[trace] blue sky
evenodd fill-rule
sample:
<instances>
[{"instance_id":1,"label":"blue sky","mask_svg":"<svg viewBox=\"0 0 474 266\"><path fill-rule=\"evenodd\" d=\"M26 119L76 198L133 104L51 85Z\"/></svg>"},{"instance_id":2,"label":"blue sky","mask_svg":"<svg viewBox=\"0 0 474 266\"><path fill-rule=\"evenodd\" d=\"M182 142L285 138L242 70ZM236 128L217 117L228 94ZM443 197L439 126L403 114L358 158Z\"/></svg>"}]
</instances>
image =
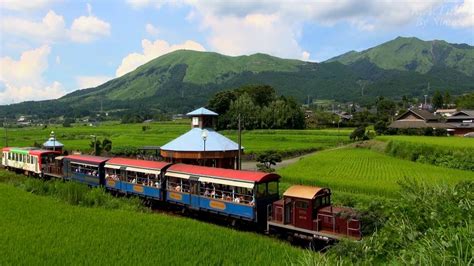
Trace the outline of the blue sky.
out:
<instances>
[{"instance_id":1,"label":"blue sky","mask_svg":"<svg viewBox=\"0 0 474 266\"><path fill-rule=\"evenodd\" d=\"M401 36L414 36L424 40L442 39L454 43L474 44L474 0L462 1L442 1L436 0L406 1L332 0L316 1L303 0L225 1L213 0L207 1L185 0L170 1L136 0L114 1L31 0L27 1L0 0L0 104L7 104L30 100L56 98L77 89L95 86L124 74L154 58L177 49L190 49L204 51L213 51L233 56L261 52L281 57L320 62L351 50L363 50Z\"/></svg>"}]
</instances>

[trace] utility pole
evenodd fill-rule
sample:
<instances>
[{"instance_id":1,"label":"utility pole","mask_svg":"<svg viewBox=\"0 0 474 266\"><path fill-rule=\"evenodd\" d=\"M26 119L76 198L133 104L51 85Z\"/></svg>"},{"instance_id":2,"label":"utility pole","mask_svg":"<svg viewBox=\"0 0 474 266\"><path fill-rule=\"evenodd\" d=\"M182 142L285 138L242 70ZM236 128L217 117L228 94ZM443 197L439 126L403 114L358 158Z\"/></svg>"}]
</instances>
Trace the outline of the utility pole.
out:
<instances>
[{"instance_id":1,"label":"utility pole","mask_svg":"<svg viewBox=\"0 0 474 266\"><path fill-rule=\"evenodd\" d=\"M90 138L91 136L94 140L94 154L96 157L97 153L97 136L95 135L90 135Z\"/></svg>"},{"instance_id":2,"label":"utility pole","mask_svg":"<svg viewBox=\"0 0 474 266\"><path fill-rule=\"evenodd\" d=\"M237 166L238 170L241 170L241 115L239 112L238 119L238 164Z\"/></svg>"},{"instance_id":3,"label":"utility pole","mask_svg":"<svg viewBox=\"0 0 474 266\"><path fill-rule=\"evenodd\" d=\"M4 119L4 123L3 127L4 125L5 135L5 147L8 147L8 142L7 127L7 120L5 116Z\"/></svg>"}]
</instances>

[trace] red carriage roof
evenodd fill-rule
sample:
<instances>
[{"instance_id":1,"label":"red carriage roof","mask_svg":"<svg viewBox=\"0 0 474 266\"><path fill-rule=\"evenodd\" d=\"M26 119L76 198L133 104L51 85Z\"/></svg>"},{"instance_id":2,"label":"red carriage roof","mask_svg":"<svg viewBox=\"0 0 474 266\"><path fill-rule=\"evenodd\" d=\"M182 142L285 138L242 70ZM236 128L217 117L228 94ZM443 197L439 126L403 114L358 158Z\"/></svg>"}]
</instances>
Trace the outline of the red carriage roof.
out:
<instances>
[{"instance_id":1,"label":"red carriage roof","mask_svg":"<svg viewBox=\"0 0 474 266\"><path fill-rule=\"evenodd\" d=\"M21 148L13 147L6 147L2 148L3 153L4 152L17 152L26 154L34 155L38 156L39 155L51 153L60 154L60 152L58 151L46 150L34 148L26 147Z\"/></svg>"},{"instance_id":2,"label":"red carriage roof","mask_svg":"<svg viewBox=\"0 0 474 266\"><path fill-rule=\"evenodd\" d=\"M85 155L70 155L63 158L68 159L69 159L72 161L78 161L87 163L98 164L102 163L110 159L111 158L97 156Z\"/></svg>"},{"instance_id":3,"label":"red carriage roof","mask_svg":"<svg viewBox=\"0 0 474 266\"><path fill-rule=\"evenodd\" d=\"M44 154L48 154L50 153L59 154L57 155L62 154L58 151L44 150L43 150L30 150L29 153L31 155L39 155L37 156Z\"/></svg>"},{"instance_id":4,"label":"red carriage roof","mask_svg":"<svg viewBox=\"0 0 474 266\"><path fill-rule=\"evenodd\" d=\"M278 175L273 173L269 173L253 171L249 171L237 170L218 168L199 166L183 164L174 164L166 171L170 171L177 172L192 175L197 175L213 177L220 178L232 179L237 180L250 181L258 183L278 180L281 177Z\"/></svg>"},{"instance_id":5,"label":"red carriage roof","mask_svg":"<svg viewBox=\"0 0 474 266\"><path fill-rule=\"evenodd\" d=\"M123 158L111 158L107 163L107 164L111 164L136 167L142 168L161 169L162 169L169 165L169 163L152 161L142 160Z\"/></svg>"}]
</instances>

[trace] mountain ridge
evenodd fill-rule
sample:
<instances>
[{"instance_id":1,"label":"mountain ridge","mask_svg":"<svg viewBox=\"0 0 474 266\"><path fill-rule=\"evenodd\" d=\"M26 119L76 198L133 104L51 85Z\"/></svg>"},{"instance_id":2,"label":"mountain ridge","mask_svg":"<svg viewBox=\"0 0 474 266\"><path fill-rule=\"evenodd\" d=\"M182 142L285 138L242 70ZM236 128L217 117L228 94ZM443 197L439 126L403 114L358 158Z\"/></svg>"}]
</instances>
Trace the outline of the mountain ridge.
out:
<instances>
[{"instance_id":1,"label":"mountain ridge","mask_svg":"<svg viewBox=\"0 0 474 266\"><path fill-rule=\"evenodd\" d=\"M246 85L266 84L274 87L279 95L291 96L302 103L309 99L329 99L344 102L370 103L380 96L397 99L403 96L414 97L421 97L425 94L432 94L435 89L448 91L454 95L474 91L474 76L466 74L474 71L474 64L466 64L474 51L473 47L466 44L450 44L446 42L434 41L436 50L430 60L426 55L427 42L414 38L405 38L401 37L361 52L351 51L321 63L308 62L292 59L284 59L261 53L251 55L235 56L222 55L214 52L201 52L186 50L179 50L158 57L122 76L95 87L75 91L58 99L39 102L31 102L9 106L0 106L0 115L13 115L17 113L42 113L46 115L67 113L84 114L88 112L98 112L102 107L106 110L121 110L141 108L158 109L167 112L183 113L199 106L205 105L210 97L217 92ZM412 66L403 62L413 62ZM400 57L399 61L392 59Z\"/></svg>"},{"instance_id":2,"label":"mountain ridge","mask_svg":"<svg viewBox=\"0 0 474 266\"><path fill-rule=\"evenodd\" d=\"M367 59L376 65L384 69L391 70L400 70L415 71L421 73L426 73L433 67L445 66L459 71L470 76L474 76L474 47L464 43L458 44L452 44L442 40L438 40L424 41L415 37L398 37L395 39L359 52L350 52L331 58L325 62L340 62L346 65L350 65L359 60Z\"/></svg>"}]
</instances>

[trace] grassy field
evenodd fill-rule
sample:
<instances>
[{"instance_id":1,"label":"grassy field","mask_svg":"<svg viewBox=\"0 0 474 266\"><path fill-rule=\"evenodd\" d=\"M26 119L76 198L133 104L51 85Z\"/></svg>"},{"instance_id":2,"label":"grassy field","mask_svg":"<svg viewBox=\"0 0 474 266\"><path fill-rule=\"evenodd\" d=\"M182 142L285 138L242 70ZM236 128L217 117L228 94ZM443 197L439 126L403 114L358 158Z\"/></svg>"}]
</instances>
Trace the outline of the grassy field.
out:
<instances>
[{"instance_id":1,"label":"grassy field","mask_svg":"<svg viewBox=\"0 0 474 266\"><path fill-rule=\"evenodd\" d=\"M304 158L298 162L285 168L281 169L277 172L283 176L283 182L288 183L298 183L329 187L335 191L347 193L384 196L392 197L395 196L399 188L397 182L406 178L412 178L418 180L422 180L430 184L437 184L441 183L454 184L462 180L474 180L474 172L451 169L413 162L396 158L367 149L357 148L341 148L343 149L329 150L320 152L312 156Z\"/></svg>"},{"instance_id":2,"label":"grassy field","mask_svg":"<svg viewBox=\"0 0 474 266\"><path fill-rule=\"evenodd\" d=\"M474 138L454 137L446 137L424 136L401 136L395 135L393 136L379 136L375 139L383 141L400 141L433 146L439 146L453 148L470 148L474 149Z\"/></svg>"},{"instance_id":3,"label":"grassy field","mask_svg":"<svg viewBox=\"0 0 474 266\"><path fill-rule=\"evenodd\" d=\"M78 264L123 265L127 264L142 265L180 265L187 264L218 265L243 264L260 265L296 263L306 252L280 241L252 233L241 232L180 217L120 210L112 210L72 206L58 201L51 197L37 196L6 184L0 183L0 241L0 265L63 265Z\"/></svg>"},{"instance_id":4,"label":"grassy field","mask_svg":"<svg viewBox=\"0 0 474 266\"><path fill-rule=\"evenodd\" d=\"M67 150L92 151L89 145L92 140L91 135L96 135L99 139L108 138L112 140L113 144L113 151L123 147L131 146L136 148L144 146L160 146L186 132L190 129L190 123L187 119L176 122L165 122L145 124L133 124L107 123L94 127L80 125L68 128L60 126L50 126L44 129L39 127L27 128L8 128L8 141L9 146L31 146L36 142L41 144L46 141L52 131L54 131L58 140L65 145ZM341 143L347 143L349 140L348 136L352 130L342 130L327 129L323 130L266 130L244 131L242 137L242 143L245 148L245 153L253 153L268 150L290 151L322 149L335 146ZM236 141L237 137L237 131L224 131L223 134ZM5 139L3 133L0 136L0 147L5 146ZM143 126L150 127L144 131Z\"/></svg>"}]
</instances>

